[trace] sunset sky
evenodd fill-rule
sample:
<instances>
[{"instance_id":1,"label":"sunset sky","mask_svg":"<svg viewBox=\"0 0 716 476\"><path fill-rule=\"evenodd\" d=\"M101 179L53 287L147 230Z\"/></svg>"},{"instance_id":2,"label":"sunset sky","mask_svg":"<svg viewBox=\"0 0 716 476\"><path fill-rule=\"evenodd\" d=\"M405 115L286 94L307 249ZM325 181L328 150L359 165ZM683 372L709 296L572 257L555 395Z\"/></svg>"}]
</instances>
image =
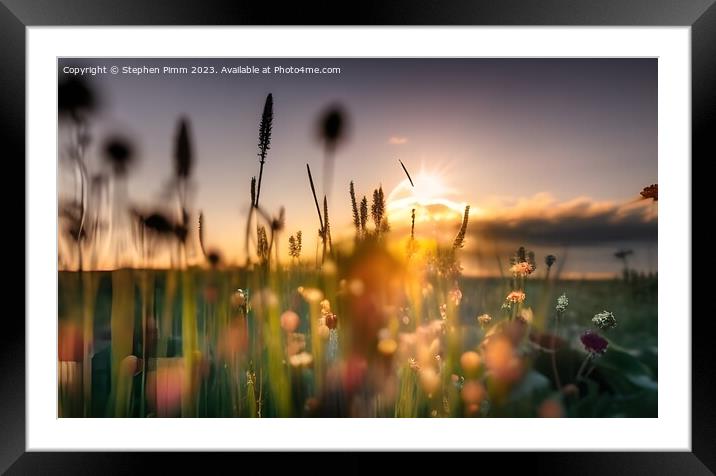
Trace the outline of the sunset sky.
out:
<instances>
[{"instance_id":1,"label":"sunset sky","mask_svg":"<svg viewBox=\"0 0 716 476\"><path fill-rule=\"evenodd\" d=\"M258 173L257 141L259 120L267 93L274 94L273 136L263 175L261 203L271 213L286 206L288 234L302 229L307 240L304 250L312 260L318 222L304 167L309 162L321 189L323 150L316 133L316 119L329 104L338 103L348 112L349 138L337 152L330 204L335 236L350 234L351 219L348 183L353 179L360 197L381 184L392 203L391 219L396 233L404 224L400 198L415 196L453 205L449 230L457 230L460 207L469 203L472 209L465 263L473 275L494 273L494 253L522 243L539 254L570 255L564 271L576 276L598 276L618 272L621 265L612 255L619 248L634 249L633 265L638 269L656 271L656 202L637 200L643 187L657 182L657 59L240 59L59 59L59 81L69 78L61 72L64 66L215 66L301 66L340 67L340 74L310 75L290 74L100 75L83 77L99 95L103 106L92 124L93 145L88 152L91 170L102 171L97 144L115 132L132 138L138 149L138 162L128 178L131 202L148 206L160 202L162 188L171 176L173 143L178 117L190 118L195 154L193 210L204 210L208 244L220 248L230 262L241 258L250 179ZM60 162L60 194L72 194L71 172ZM403 161L421 190L409 187L398 159ZM425 222L417 231L427 233L436 226Z\"/></svg>"}]
</instances>

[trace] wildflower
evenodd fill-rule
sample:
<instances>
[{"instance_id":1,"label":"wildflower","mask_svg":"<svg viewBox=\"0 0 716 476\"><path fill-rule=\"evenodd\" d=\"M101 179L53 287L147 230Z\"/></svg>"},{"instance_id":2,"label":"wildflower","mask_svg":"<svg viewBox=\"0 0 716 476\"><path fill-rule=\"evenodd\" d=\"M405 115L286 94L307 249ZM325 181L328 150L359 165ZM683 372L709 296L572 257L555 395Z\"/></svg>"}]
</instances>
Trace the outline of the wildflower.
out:
<instances>
[{"instance_id":1,"label":"wildflower","mask_svg":"<svg viewBox=\"0 0 716 476\"><path fill-rule=\"evenodd\" d=\"M294 367L299 368L303 368L310 367L313 362L313 356L306 352L300 352L300 353L293 355L289 357L289 363Z\"/></svg>"},{"instance_id":2,"label":"wildflower","mask_svg":"<svg viewBox=\"0 0 716 476\"><path fill-rule=\"evenodd\" d=\"M579 395L579 389L576 385L572 384L566 384L562 389L562 394L566 397L571 397L573 396L578 397Z\"/></svg>"},{"instance_id":3,"label":"wildflower","mask_svg":"<svg viewBox=\"0 0 716 476\"><path fill-rule=\"evenodd\" d=\"M595 315L592 319L593 324L598 328L604 330L608 330L617 326L617 322L614 316L611 312L605 310Z\"/></svg>"},{"instance_id":4,"label":"wildflower","mask_svg":"<svg viewBox=\"0 0 716 476\"><path fill-rule=\"evenodd\" d=\"M323 298L323 293L319 289L313 288L307 288L307 289L300 287L299 292L307 302L320 302Z\"/></svg>"},{"instance_id":5,"label":"wildflower","mask_svg":"<svg viewBox=\"0 0 716 476\"><path fill-rule=\"evenodd\" d=\"M336 329L337 325L337 317L334 313L329 313L324 316L325 318L325 323L326 327L331 330Z\"/></svg>"},{"instance_id":6,"label":"wildflower","mask_svg":"<svg viewBox=\"0 0 716 476\"><path fill-rule=\"evenodd\" d=\"M521 377L523 370L523 363L515 353L514 347L510 339L504 335L499 335L489 340L485 348L485 364L490 374L500 381L507 382L512 382L516 381Z\"/></svg>"},{"instance_id":7,"label":"wildflower","mask_svg":"<svg viewBox=\"0 0 716 476\"><path fill-rule=\"evenodd\" d=\"M564 409L561 403L558 399L554 398L549 398L540 405L538 409L538 413L539 417L544 418L559 418L564 417Z\"/></svg>"},{"instance_id":8,"label":"wildflower","mask_svg":"<svg viewBox=\"0 0 716 476\"><path fill-rule=\"evenodd\" d=\"M294 312L289 310L284 312L280 317L280 324L283 330L289 333L294 332L298 327L300 323L300 317Z\"/></svg>"},{"instance_id":9,"label":"wildflower","mask_svg":"<svg viewBox=\"0 0 716 476\"><path fill-rule=\"evenodd\" d=\"M251 299L251 306L260 314L268 311L269 309L277 307L279 303L278 297L274 291L269 288L264 288L258 292L253 295Z\"/></svg>"},{"instance_id":10,"label":"wildflower","mask_svg":"<svg viewBox=\"0 0 716 476\"><path fill-rule=\"evenodd\" d=\"M420 371L420 382L423 389L426 393L430 395L438 389L440 385L440 377L434 369L430 368L426 368Z\"/></svg>"},{"instance_id":11,"label":"wildflower","mask_svg":"<svg viewBox=\"0 0 716 476\"><path fill-rule=\"evenodd\" d=\"M389 338L380 339L377 346L379 352L384 355L389 356L393 354L397 349L398 345L395 339Z\"/></svg>"},{"instance_id":12,"label":"wildflower","mask_svg":"<svg viewBox=\"0 0 716 476\"><path fill-rule=\"evenodd\" d=\"M462 389L461 396L463 400L467 404L479 404L485 398L487 393L484 387L480 382L476 381L469 381L464 384Z\"/></svg>"},{"instance_id":13,"label":"wildflower","mask_svg":"<svg viewBox=\"0 0 716 476\"><path fill-rule=\"evenodd\" d=\"M120 177L125 176L134 159L133 149L131 144L126 138L120 137L113 137L108 139L104 147L104 154L107 161L112 168L113 174Z\"/></svg>"},{"instance_id":14,"label":"wildflower","mask_svg":"<svg viewBox=\"0 0 716 476\"><path fill-rule=\"evenodd\" d=\"M520 313L518 317L525 323L530 324L533 320L534 314L531 308L527 307L529 308L521 309Z\"/></svg>"},{"instance_id":15,"label":"wildflower","mask_svg":"<svg viewBox=\"0 0 716 476\"><path fill-rule=\"evenodd\" d=\"M302 232L299 230L296 234L289 237L289 256L293 258L299 259L301 254L302 248Z\"/></svg>"},{"instance_id":16,"label":"wildflower","mask_svg":"<svg viewBox=\"0 0 716 476\"><path fill-rule=\"evenodd\" d=\"M580 339L586 350L591 353L596 354L603 354L607 349L608 345L608 341L598 334L594 332L587 330L581 335Z\"/></svg>"},{"instance_id":17,"label":"wildflower","mask_svg":"<svg viewBox=\"0 0 716 476\"><path fill-rule=\"evenodd\" d=\"M534 266L526 261L515 263L510 269L513 275L520 276L524 277L530 274L534 271Z\"/></svg>"},{"instance_id":18,"label":"wildflower","mask_svg":"<svg viewBox=\"0 0 716 476\"><path fill-rule=\"evenodd\" d=\"M252 203L253 206L258 208L261 188L263 168L265 163L267 152L270 148L270 143L272 130L273 112L273 98L271 93L269 93L266 98L259 127L258 155L260 159L260 167L258 183L255 199Z\"/></svg>"},{"instance_id":19,"label":"wildflower","mask_svg":"<svg viewBox=\"0 0 716 476\"><path fill-rule=\"evenodd\" d=\"M462 293L458 286L457 287L457 283L454 288L450 291L449 292L448 296L455 306L459 306L462 299Z\"/></svg>"},{"instance_id":20,"label":"wildflower","mask_svg":"<svg viewBox=\"0 0 716 476\"><path fill-rule=\"evenodd\" d=\"M555 256L550 254L545 257L545 263L548 268L552 268L550 267L556 262L556 258Z\"/></svg>"},{"instance_id":21,"label":"wildflower","mask_svg":"<svg viewBox=\"0 0 716 476\"><path fill-rule=\"evenodd\" d=\"M230 302L232 309L244 311L246 313L248 310L247 304L248 300L248 290L238 289L231 295Z\"/></svg>"},{"instance_id":22,"label":"wildflower","mask_svg":"<svg viewBox=\"0 0 716 476\"><path fill-rule=\"evenodd\" d=\"M658 185L656 184L652 184L652 185L645 187L640 193L643 199L647 199L652 198L655 203L658 199Z\"/></svg>"},{"instance_id":23,"label":"wildflower","mask_svg":"<svg viewBox=\"0 0 716 476\"><path fill-rule=\"evenodd\" d=\"M360 296L364 293L365 286L362 280L358 279L353 279L348 283L348 288L351 294L355 296Z\"/></svg>"},{"instance_id":24,"label":"wildflower","mask_svg":"<svg viewBox=\"0 0 716 476\"><path fill-rule=\"evenodd\" d=\"M439 308L441 319L445 320L447 318L447 314L446 310L447 308L446 304L441 304Z\"/></svg>"},{"instance_id":25,"label":"wildflower","mask_svg":"<svg viewBox=\"0 0 716 476\"><path fill-rule=\"evenodd\" d=\"M478 315L477 320L480 326L484 328L486 326L490 324L492 320L491 316L487 314L483 314L479 316Z\"/></svg>"},{"instance_id":26,"label":"wildflower","mask_svg":"<svg viewBox=\"0 0 716 476\"><path fill-rule=\"evenodd\" d=\"M520 291L513 291L506 296L506 301L510 302L511 303L521 303L525 301L526 295L524 292Z\"/></svg>"},{"instance_id":27,"label":"wildflower","mask_svg":"<svg viewBox=\"0 0 716 476\"><path fill-rule=\"evenodd\" d=\"M477 371L480 365L481 361L480 355L476 352L472 351L466 351L460 358L460 364L465 372L470 373Z\"/></svg>"},{"instance_id":28,"label":"wildflower","mask_svg":"<svg viewBox=\"0 0 716 476\"><path fill-rule=\"evenodd\" d=\"M414 371L418 371L420 370L420 366L414 358L409 358L408 363L410 368Z\"/></svg>"},{"instance_id":29,"label":"wildflower","mask_svg":"<svg viewBox=\"0 0 716 476\"><path fill-rule=\"evenodd\" d=\"M466 233L468 224L470 207L471 206L467 205L464 210L463 220L460 228L457 235L454 240L453 245L453 249L456 250L464 247Z\"/></svg>"},{"instance_id":30,"label":"wildflower","mask_svg":"<svg viewBox=\"0 0 716 476\"><path fill-rule=\"evenodd\" d=\"M567 293L564 293L557 298L557 302L556 309L558 313L563 314L566 310L568 306L569 302L568 298L566 294Z\"/></svg>"}]
</instances>

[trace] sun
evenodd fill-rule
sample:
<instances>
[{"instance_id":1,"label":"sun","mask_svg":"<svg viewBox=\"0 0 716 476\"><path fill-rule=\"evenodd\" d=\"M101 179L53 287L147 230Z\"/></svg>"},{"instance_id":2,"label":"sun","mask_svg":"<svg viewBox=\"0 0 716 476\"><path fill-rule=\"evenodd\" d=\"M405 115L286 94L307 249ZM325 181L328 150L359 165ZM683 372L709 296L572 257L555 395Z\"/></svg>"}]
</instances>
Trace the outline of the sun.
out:
<instances>
[{"instance_id":1,"label":"sun","mask_svg":"<svg viewBox=\"0 0 716 476\"><path fill-rule=\"evenodd\" d=\"M442 175L437 172L430 172L423 170L413 179L414 187L407 178L400 182L388 195L387 204L389 219L394 222L410 222L412 210L415 210L416 222L427 221L440 221L461 219L467 203L453 199L459 194L456 190L446 185Z\"/></svg>"}]
</instances>

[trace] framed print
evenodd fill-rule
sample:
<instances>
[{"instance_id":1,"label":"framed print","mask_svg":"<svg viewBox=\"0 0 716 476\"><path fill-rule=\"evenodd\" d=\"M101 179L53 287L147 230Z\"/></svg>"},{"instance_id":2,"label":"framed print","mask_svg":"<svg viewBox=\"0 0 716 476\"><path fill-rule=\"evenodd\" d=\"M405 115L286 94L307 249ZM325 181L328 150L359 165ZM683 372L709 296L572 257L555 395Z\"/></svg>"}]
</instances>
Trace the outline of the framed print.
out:
<instances>
[{"instance_id":1,"label":"framed print","mask_svg":"<svg viewBox=\"0 0 716 476\"><path fill-rule=\"evenodd\" d=\"M580 473L596 473L615 463L643 473L657 469L707 475L716 465L707 445L714 437L708 378L712 353L702 319L691 317L691 155L709 153L708 104L713 104L716 10L709 2L664 3L659 10L629 4L597 9L593 4L535 10L474 4L448 7L435 19L429 4L414 4L403 14L385 7L368 8L346 20L310 8L295 16L230 5L150 7L143 18L96 4L60 10L5 1L7 128L26 164L26 323L7 323L4 361L16 363L2 387L7 440L3 465L12 472L61 472L66 464L106 465L121 451L368 451L531 451L547 465L562 450Z\"/></svg>"}]
</instances>

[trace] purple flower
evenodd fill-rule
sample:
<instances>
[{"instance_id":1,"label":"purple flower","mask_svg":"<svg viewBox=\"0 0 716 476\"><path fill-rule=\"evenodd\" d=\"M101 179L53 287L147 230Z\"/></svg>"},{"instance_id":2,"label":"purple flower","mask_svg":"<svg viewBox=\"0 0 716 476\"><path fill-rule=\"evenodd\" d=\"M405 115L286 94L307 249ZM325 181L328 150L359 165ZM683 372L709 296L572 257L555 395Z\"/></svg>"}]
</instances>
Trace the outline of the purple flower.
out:
<instances>
[{"instance_id":1,"label":"purple flower","mask_svg":"<svg viewBox=\"0 0 716 476\"><path fill-rule=\"evenodd\" d=\"M608 341L598 334L594 332L587 330L581 335L580 339L586 350L589 352L597 354L603 354L607 349L608 345Z\"/></svg>"}]
</instances>

